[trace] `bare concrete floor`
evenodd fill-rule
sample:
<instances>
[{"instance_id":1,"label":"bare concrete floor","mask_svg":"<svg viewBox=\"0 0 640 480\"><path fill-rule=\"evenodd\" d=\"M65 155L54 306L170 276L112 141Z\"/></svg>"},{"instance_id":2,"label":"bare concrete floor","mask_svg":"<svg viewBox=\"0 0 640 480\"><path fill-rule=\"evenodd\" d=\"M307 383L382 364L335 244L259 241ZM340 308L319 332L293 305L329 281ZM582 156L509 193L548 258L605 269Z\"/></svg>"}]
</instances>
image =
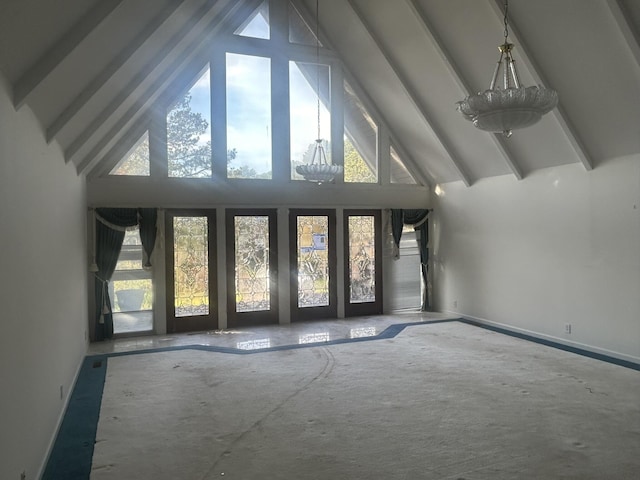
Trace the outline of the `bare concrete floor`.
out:
<instances>
[{"instance_id":1,"label":"bare concrete floor","mask_svg":"<svg viewBox=\"0 0 640 480\"><path fill-rule=\"evenodd\" d=\"M109 358L92 467L91 479L310 479L640 479L640 372L456 322L410 326L393 338L335 345L314 344L309 348L260 352L244 355L191 350L163 351ZM363 335L409 319L401 316L295 325L247 331L121 340L94 345L92 350L129 351L165 346L205 343L242 348L252 341L255 348L269 340L272 347L296 340L298 344L339 334Z\"/></svg>"}]
</instances>

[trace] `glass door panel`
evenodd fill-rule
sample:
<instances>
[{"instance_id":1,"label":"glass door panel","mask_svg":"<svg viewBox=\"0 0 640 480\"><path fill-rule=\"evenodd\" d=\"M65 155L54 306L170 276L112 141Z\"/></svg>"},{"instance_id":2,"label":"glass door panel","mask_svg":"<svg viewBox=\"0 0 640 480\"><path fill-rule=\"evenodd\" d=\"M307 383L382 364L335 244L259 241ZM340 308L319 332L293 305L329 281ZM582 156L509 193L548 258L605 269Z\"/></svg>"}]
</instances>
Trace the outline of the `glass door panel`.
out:
<instances>
[{"instance_id":1,"label":"glass door panel","mask_svg":"<svg viewBox=\"0 0 640 480\"><path fill-rule=\"evenodd\" d=\"M334 318L337 312L336 307L337 300L335 276L336 254L334 238L335 234L335 210L308 210L302 209L290 211L290 240L291 250L290 263L292 271L291 280L291 306L292 320L301 320L319 318Z\"/></svg>"},{"instance_id":2,"label":"glass door panel","mask_svg":"<svg viewBox=\"0 0 640 480\"><path fill-rule=\"evenodd\" d=\"M277 264L276 235L276 210L227 210L227 273L229 293L227 302L229 326L268 323L277 323L277 283L276 268Z\"/></svg>"},{"instance_id":3,"label":"glass door panel","mask_svg":"<svg viewBox=\"0 0 640 480\"><path fill-rule=\"evenodd\" d=\"M345 271L346 275L345 288L345 316L377 314L382 313L382 283L381 260L381 220L380 211L370 210L345 210L344 214L345 226L345 251L347 258Z\"/></svg>"},{"instance_id":4,"label":"glass door panel","mask_svg":"<svg viewBox=\"0 0 640 480\"><path fill-rule=\"evenodd\" d=\"M168 269L168 310L167 329L169 333L214 328L218 327L215 313L213 280L215 276L215 250L213 246L215 239L214 231L215 217L213 213L199 214L192 212L170 212L167 219Z\"/></svg>"},{"instance_id":5,"label":"glass door panel","mask_svg":"<svg viewBox=\"0 0 640 480\"><path fill-rule=\"evenodd\" d=\"M270 310L269 220L268 216L236 216L234 220L235 274L236 312L253 312Z\"/></svg>"},{"instance_id":6,"label":"glass door panel","mask_svg":"<svg viewBox=\"0 0 640 480\"><path fill-rule=\"evenodd\" d=\"M174 237L173 246L174 284L175 316L180 317L199 315L206 315L210 314L208 289L209 281L208 256L208 223L206 217L173 217L173 224Z\"/></svg>"}]
</instances>

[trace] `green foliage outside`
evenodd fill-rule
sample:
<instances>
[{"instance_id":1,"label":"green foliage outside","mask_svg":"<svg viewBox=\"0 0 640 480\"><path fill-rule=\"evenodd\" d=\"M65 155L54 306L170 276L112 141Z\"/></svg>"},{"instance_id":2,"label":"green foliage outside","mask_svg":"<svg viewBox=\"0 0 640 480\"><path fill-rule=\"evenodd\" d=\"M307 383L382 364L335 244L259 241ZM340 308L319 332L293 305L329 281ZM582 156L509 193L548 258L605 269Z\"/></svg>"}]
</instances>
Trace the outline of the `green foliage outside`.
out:
<instances>
[{"instance_id":1,"label":"green foliage outside","mask_svg":"<svg viewBox=\"0 0 640 480\"><path fill-rule=\"evenodd\" d=\"M199 178L211 176L211 142L200 143L201 136L207 131L208 122L200 113L191 111L191 96L188 92L171 110L167 116L167 155L169 176L183 178ZM353 144L345 136L344 143L344 178L346 183L377 183L377 178ZM146 133L142 140L123 162L111 174L116 175L127 175L148 176L150 167L149 152L149 137ZM243 178L272 179L272 172L257 173L254 168L244 165L236 167L229 164L237 158L237 148L227 151L227 177L232 178ZM316 142L311 142L301 161L295 162L291 168L295 169L295 165L311 163ZM331 163L331 150L329 142L325 142L324 146L328 162Z\"/></svg>"},{"instance_id":2,"label":"green foliage outside","mask_svg":"<svg viewBox=\"0 0 640 480\"><path fill-rule=\"evenodd\" d=\"M176 103L167 116L167 155L169 176L183 178L198 178L211 176L211 140L202 145L199 138L206 132L209 125L207 120L199 113L191 111L191 96L188 92L180 101Z\"/></svg>"},{"instance_id":3,"label":"green foliage outside","mask_svg":"<svg viewBox=\"0 0 640 480\"><path fill-rule=\"evenodd\" d=\"M209 123L199 112L193 112L191 108L191 96L188 92L171 110L167 116L167 149L168 171L170 177L187 178L211 177L211 142L201 143L200 138L207 130ZM114 175L126 175L149 176L149 138L147 132L142 140L123 162L110 174ZM232 178L270 178L270 173L257 175L254 169L245 165L238 167L229 167L228 176ZM227 165L237 157L237 149L233 148L227 152Z\"/></svg>"},{"instance_id":4,"label":"green foliage outside","mask_svg":"<svg viewBox=\"0 0 640 480\"><path fill-rule=\"evenodd\" d=\"M145 133L142 141L138 143L132 152L128 156L115 170L110 173L113 175L147 176L150 174L149 151L149 140L148 133Z\"/></svg>"},{"instance_id":5,"label":"green foliage outside","mask_svg":"<svg viewBox=\"0 0 640 480\"><path fill-rule=\"evenodd\" d=\"M350 183L377 183L377 178L358 151L347 137L345 135L344 142L344 181Z\"/></svg>"}]
</instances>

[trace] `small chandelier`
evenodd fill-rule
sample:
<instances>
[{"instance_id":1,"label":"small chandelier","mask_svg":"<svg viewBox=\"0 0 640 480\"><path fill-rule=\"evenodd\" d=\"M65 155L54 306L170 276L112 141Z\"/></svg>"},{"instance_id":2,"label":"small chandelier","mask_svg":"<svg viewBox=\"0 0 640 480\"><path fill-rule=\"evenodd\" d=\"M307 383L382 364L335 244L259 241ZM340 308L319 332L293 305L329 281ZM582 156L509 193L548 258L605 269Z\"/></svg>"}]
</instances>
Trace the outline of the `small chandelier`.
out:
<instances>
[{"instance_id":1,"label":"small chandelier","mask_svg":"<svg viewBox=\"0 0 640 480\"><path fill-rule=\"evenodd\" d=\"M507 138L512 135L512 130L528 127L538 122L543 115L555 108L558 102L558 96L555 90L537 86L522 87L520 83L516 69L515 61L512 56L514 45L508 42L508 0L505 0L504 17L504 43L499 46L500 54L489 89L474 95L470 95L462 101L457 102L457 110L461 112L466 120L472 121L475 127L485 131L502 133ZM503 88L495 85L502 70Z\"/></svg>"},{"instance_id":2,"label":"small chandelier","mask_svg":"<svg viewBox=\"0 0 640 480\"><path fill-rule=\"evenodd\" d=\"M316 84L317 106L317 137L314 148L312 158L310 163L296 166L296 172L302 176L305 180L319 184L330 182L338 175L342 172L343 168L341 165L333 165L328 163L325 150L321 136L320 113L320 85L319 40L319 1L316 0L316 23L315 27L316 47Z\"/></svg>"},{"instance_id":3,"label":"small chandelier","mask_svg":"<svg viewBox=\"0 0 640 480\"><path fill-rule=\"evenodd\" d=\"M304 177L305 180L320 184L332 181L342 170L342 166L329 164L327 161L324 147L322 143L323 139L315 139L316 145L315 143L312 159L310 163L296 166L296 172Z\"/></svg>"}]
</instances>

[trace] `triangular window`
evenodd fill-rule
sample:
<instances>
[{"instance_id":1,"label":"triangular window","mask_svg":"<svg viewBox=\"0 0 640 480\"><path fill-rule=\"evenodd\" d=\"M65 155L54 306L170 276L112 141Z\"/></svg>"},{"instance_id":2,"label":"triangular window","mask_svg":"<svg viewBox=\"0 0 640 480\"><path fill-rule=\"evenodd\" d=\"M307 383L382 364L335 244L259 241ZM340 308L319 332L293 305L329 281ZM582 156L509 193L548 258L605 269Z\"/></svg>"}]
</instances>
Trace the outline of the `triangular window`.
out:
<instances>
[{"instance_id":1,"label":"triangular window","mask_svg":"<svg viewBox=\"0 0 640 480\"><path fill-rule=\"evenodd\" d=\"M289 42L303 45L322 46L322 43L318 41L314 32L315 26L312 28L304 19L296 7L291 3L289 3Z\"/></svg>"},{"instance_id":2,"label":"triangular window","mask_svg":"<svg viewBox=\"0 0 640 480\"><path fill-rule=\"evenodd\" d=\"M149 137L148 130L140 138L111 171L108 175L131 176L150 176Z\"/></svg>"},{"instance_id":3,"label":"triangular window","mask_svg":"<svg viewBox=\"0 0 640 480\"><path fill-rule=\"evenodd\" d=\"M268 0L265 0L247 19L234 33L235 34L241 36L264 39L270 39L269 4Z\"/></svg>"},{"instance_id":4,"label":"triangular window","mask_svg":"<svg viewBox=\"0 0 640 480\"><path fill-rule=\"evenodd\" d=\"M345 80L344 85L344 182L349 183L377 183L378 179L377 142L378 127L350 85Z\"/></svg>"},{"instance_id":5,"label":"triangular window","mask_svg":"<svg viewBox=\"0 0 640 480\"><path fill-rule=\"evenodd\" d=\"M391 162L390 167L390 180L392 184L417 184L415 179L406 167L405 164L393 146L390 146L390 158Z\"/></svg>"}]
</instances>

